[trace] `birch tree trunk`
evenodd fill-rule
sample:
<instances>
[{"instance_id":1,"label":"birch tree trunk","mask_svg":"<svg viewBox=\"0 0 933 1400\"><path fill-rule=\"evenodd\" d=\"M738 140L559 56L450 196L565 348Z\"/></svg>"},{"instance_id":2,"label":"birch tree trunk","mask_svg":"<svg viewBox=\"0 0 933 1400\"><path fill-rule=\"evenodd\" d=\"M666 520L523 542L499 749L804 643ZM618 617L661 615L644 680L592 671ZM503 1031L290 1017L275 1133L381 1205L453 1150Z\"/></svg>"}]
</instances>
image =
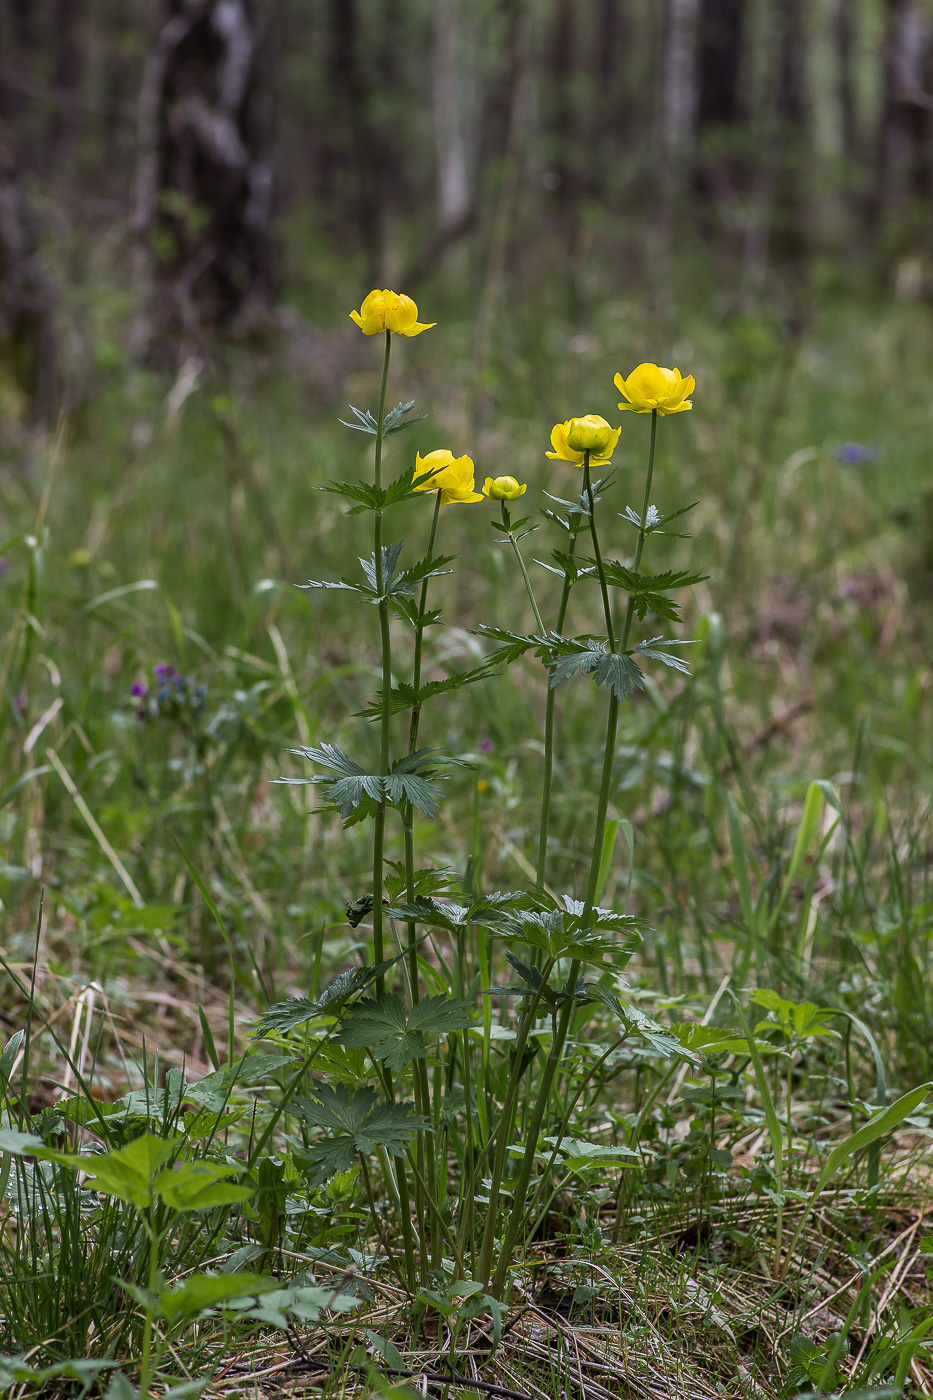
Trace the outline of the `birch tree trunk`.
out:
<instances>
[{"instance_id":1,"label":"birch tree trunk","mask_svg":"<svg viewBox=\"0 0 933 1400\"><path fill-rule=\"evenodd\" d=\"M471 204L469 167L464 125L463 60L461 48L460 0L435 0L435 44L433 74L433 100L438 179L438 214L439 232L443 236L463 225L469 217Z\"/></svg>"}]
</instances>

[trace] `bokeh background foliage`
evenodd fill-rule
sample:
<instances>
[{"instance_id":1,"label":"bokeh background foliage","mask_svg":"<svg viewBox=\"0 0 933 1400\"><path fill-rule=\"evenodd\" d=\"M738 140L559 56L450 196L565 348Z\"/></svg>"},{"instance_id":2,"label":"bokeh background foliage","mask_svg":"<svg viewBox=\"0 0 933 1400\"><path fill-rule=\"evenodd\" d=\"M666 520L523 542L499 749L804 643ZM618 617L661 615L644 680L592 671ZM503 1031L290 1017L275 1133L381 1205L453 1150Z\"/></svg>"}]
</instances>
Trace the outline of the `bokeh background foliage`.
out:
<instances>
[{"instance_id":1,"label":"bokeh background foliage","mask_svg":"<svg viewBox=\"0 0 933 1400\"><path fill-rule=\"evenodd\" d=\"M916 1083L933 1073L929 861L930 586L933 575L933 498L928 481L933 285L933 8L920 0L363 0L7 1L0 13L0 888L5 956L21 972L32 970L39 887L46 889L36 990L82 1036L75 1009L90 979L99 983L97 1081L111 1094L148 1038L168 1064L206 1064L202 1017L225 1025L232 968L237 1026L358 952L344 906L367 889L366 828L341 831L300 788L272 787L295 743L361 745L354 719L376 688L374 637L359 634L358 615L292 587L309 577L338 577L360 551L358 523L321 484L369 472L367 444L336 424L347 403L375 407L378 365L346 315L372 285L405 289L437 330L397 349L393 373L429 418L386 448L393 470L439 445L472 455L478 472L529 481L528 505L575 490L575 473L543 459L551 423L591 411L617 422L612 376L647 358L696 375L695 408L662 433L655 489L661 510L696 501L687 527L698 538L657 547L657 567L703 560L711 577L684 599L694 676L658 675L623 708L613 816L631 823L632 853L620 833L607 892L651 926L633 973L639 996L668 999L671 1018L706 1005L728 972L867 1016L885 1048L893 1081ZM530 664L453 697L443 712L443 744L475 765L450 778L448 805L417 836L438 865L481 872L487 889L527 879L534 853L542 694ZM446 513L444 547L460 551L456 574L436 584L448 624L428 649L432 678L478 663L478 623L526 629L527 609L482 505ZM553 835L560 888L580 885L589 833L578 795L598 788L598 695L582 683L561 689ZM778 899L810 780L831 782L843 821L794 884L770 940L756 940L737 876L740 851L766 908ZM637 507L644 440L628 422L615 458L614 508ZM172 836L181 842L221 910L236 952L232 965ZM52 1049L36 1076L34 1109L57 1099L62 1068ZM399 536L423 549L427 512L418 502L399 511ZM22 1000L10 981L0 995L4 1037L22 1023ZM532 541L539 559L558 543L545 524ZM552 616L555 584L542 573L536 583Z\"/></svg>"}]
</instances>

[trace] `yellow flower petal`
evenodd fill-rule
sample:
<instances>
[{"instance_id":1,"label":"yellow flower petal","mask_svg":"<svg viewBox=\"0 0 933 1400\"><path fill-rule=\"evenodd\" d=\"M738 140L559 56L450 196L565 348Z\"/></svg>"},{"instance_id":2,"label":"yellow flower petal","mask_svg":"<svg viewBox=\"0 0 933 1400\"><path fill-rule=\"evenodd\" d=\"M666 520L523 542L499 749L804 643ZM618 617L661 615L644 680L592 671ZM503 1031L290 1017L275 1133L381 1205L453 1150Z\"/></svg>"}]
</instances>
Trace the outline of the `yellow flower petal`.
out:
<instances>
[{"instance_id":1,"label":"yellow flower petal","mask_svg":"<svg viewBox=\"0 0 933 1400\"><path fill-rule=\"evenodd\" d=\"M373 335L383 330L408 336L415 336L437 323L418 323L417 318L417 306L411 298L404 294L398 294L388 289L375 289L369 293L363 302L359 314L355 310L349 314L365 335Z\"/></svg>"}]
</instances>

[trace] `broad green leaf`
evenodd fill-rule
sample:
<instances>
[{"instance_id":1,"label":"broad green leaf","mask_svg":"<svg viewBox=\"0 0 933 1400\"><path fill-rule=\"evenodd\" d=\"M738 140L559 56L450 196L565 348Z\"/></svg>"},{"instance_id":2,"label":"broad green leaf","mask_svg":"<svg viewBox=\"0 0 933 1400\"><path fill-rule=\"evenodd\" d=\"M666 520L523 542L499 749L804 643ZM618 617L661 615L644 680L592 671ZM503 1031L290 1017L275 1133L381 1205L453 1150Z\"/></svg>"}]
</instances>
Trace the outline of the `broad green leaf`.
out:
<instances>
[{"instance_id":1,"label":"broad green leaf","mask_svg":"<svg viewBox=\"0 0 933 1400\"><path fill-rule=\"evenodd\" d=\"M861 1128L838 1144L830 1153L822 1170L816 1192L820 1191L845 1161L851 1156L892 1131L905 1119L912 1115L933 1089L933 1082L928 1082L908 1092L886 1108L875 1114Z\"/></svg>"},{"instance_id":2,"label":"broad green leaf","mask_svg":"<svg viewBox=\"0 0 933 1400\"><path fill-rule=\"evenodd\" d=\"M235 1299L258 1298L264 1294L280 1291L280 1282L271 1276L252 1273L233 1273L223 1275L197 1274L190 1277L182 1284L163 1291L158 1297L158 1310L171 1326L182 1320L193 1317L204 1311Z\"/></svg>"},{"instance_id":3,"label":"broad green leaf","mask_svg":"<svg viewBox=\"0 0 933 1400\"><path fill-rule=\"evenodd\" d=\"M223 1179L237 1173L241 1168L232 1165L215 1163L204 1160L183 1162L172 1169L161 1171L152 1182L153 1191L172 1209L183 1211L196 1211L234 1204L249 1199L254 1193L252 1188L231 1183Z\"/></svg>"},{"instance_id":4,"label":"broad green leaf","mask_svg":"<svg viewBox=\"0 0 933 1400\"><path fill-rule=\"evenodd\" d=\"M398 1350L392 1342L383 1338L368 1328L363 1329L367 1340L372 1348L392 1369L402 1371L406 1369L404 1361Z\"/></svg>"},{"instance_id":5,"label":"broad green leaf","mask_svg":"<svg viewBox=\"0 0 933 1400\"><path fill-rule=\"evenodd\" d=\"M152 1204L152 1179L177 1149L177 1139L162 1139L148 1132L121 1147L105 1154L85 1156L48 1153L50 1158L71 1169L86 1172L90 1189L115 1197L142 1210Z\"/></svg>"},{"instance_id":6,"label":"broad green leaf","mask_svg":"<svg viewBox=\"0 0 933 1400\"><path fill-rule=\"evenodd\" d=\"M43 1139L37 1135L12 1129L0 1129L0 1152L7 1152L15 1156L32 1155L46 1152L46 1145Z\"/></svg>"}]
</instances>

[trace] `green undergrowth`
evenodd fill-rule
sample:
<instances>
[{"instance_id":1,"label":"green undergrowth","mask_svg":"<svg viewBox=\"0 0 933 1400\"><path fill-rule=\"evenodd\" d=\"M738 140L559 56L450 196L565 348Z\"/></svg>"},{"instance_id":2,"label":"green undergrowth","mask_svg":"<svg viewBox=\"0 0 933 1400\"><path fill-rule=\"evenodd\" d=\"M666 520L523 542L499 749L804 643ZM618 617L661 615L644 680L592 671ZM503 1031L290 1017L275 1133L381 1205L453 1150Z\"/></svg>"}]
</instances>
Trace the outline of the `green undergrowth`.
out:
<instances>
[{"instance_id":1,"label":"green undergrowth","mask_svg":"<svg viewBox=\"0 0 933 1400\"><path fill-rule=\"evenodd\" d=\"M481 1218L489 1167L468 1157L436 1178L435 1252L413 1291L395 1266L406 1215L390 1163L410 1142L358 1085L368 1040L340 1032L334 1016L367 990L371 842L362 824L344 830L303 789L270 782L304 770L286 751L328 743L373 760L379 727L354 718L379 688L373 627L337 592L322 607L293 584L348 574L365 547L345 501L316 489L335 478L367 478L366 440L337 426L347 403L373 404L372 365L339 322L256 351L235 351L174 386L102 349L86 406L55 438L9 434L0 451L0 895L3 905L0 1353L0 1386L129 1397L135 1388L234 1395L300 1382L337 1396L443 1374L535 1396L929 1393L929 1081L933 1079L929 762L918 739L930 723L926 360L933 358L925 312L911 305L830 304L793 343L774 307L748 316L697 298L657 311L610 287L581 322L535 320L518 304L476 385L469 323L456 320L430 356L405 345L398 362L426 420L391 447L399 465L442 444L474 458L478 477L507 473L529 483L529 514L572 492L541 427L591 405L616 422L611 374L649 357L697 376L695 408L659 446L655 492L662 511L699 500L680 538L657 542L652 568L680 569L702 558L710 577L683 598L691 675L662 670L622 707L599 902L637 918L643 941L626 968L627 1037L609 1002L570 1017L566 1073L541 1123L525 1227L498 1297L454 1251L466 1185ZM415 814L415 841L457 900L534 880L543 700L533 661L439 699L421 734L456 757L437 815ZM451 1032L424 1019L425 1066L437 1091L432 1143L454 1142L467 1112L455 1047L468 1036L483 1070L469 1112L494 1114L507 1092L521 1020L514 965L437 928L420 948L426 992L470 1001L477 1022ZM448 625L425 644L428 681L482 666L491 650L476 622L531 633L535 622L484 504L444 519L457 573L431 583ZM576 680L559 689L548 887L582 899L590 857L581 810L599 790L605 693ZM628 549L618 512L641 505L642 438L627 423L615 460L606 549ZM546 1023L531 1037L501 1189L515 1184L548 1040ZM544 616L555 615L560 582L530 562L555 548L546 523L524 548ZM409 501L395 517L412 559L424 552L425 510ZM577 607L576 631L602 627L597 590ZM386 858L403 866L402 840L390 832ZM334 1099L314 1098L326 1068Z\"/></svg>"}]
</instances>

